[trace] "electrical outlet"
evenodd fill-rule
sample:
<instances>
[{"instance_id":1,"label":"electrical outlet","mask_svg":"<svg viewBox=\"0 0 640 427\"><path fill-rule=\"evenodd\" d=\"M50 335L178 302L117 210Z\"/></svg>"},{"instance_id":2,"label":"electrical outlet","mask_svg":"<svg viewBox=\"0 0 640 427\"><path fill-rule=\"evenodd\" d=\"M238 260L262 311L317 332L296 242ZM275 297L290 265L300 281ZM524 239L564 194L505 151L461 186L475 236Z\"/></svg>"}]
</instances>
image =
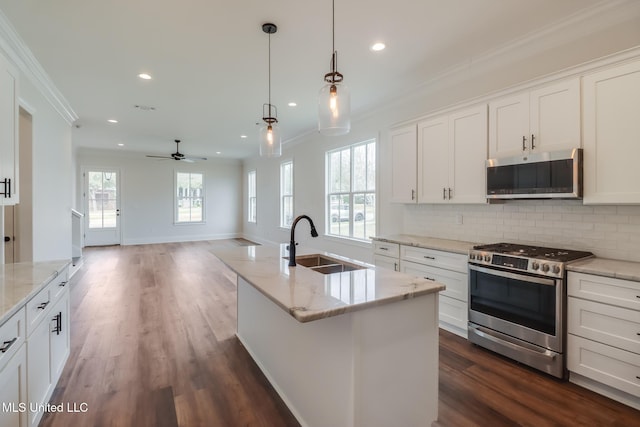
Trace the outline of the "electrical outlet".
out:
<instances>
[{"instance_id":1,"label":"electrical outlet","mask_svg":"<svg viewBox=\"0 0 640 427\"><path fill-rule=\"evenodd\" d=\"M461 214L456 214L456 224L458 225L462 225L463 223L463 215Z\"/></svg>"}]
</instances>

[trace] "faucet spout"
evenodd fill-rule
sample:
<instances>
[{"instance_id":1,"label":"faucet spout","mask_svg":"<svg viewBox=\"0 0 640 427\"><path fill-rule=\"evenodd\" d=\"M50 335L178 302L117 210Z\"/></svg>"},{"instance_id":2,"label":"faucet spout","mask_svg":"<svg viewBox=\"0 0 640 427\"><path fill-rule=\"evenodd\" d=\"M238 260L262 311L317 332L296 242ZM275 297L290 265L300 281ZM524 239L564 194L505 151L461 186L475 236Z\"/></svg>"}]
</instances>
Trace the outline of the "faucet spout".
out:
<instances>
[{"instance_id":1,"label":"faucet spout","mask_svg":"<svg viewBox=\"0 0 640 427\"><path fill-rule=\"evenodd\" d=\"M290 243L288 247L289 251L289 261L288 266L293 267L297 266L295 261L296 255L295 229L297 224L300 220L305 219L309 222L311 230L311 237L319 237L312 219L306 215L301 215L296 217L292 224L291 228L291 232Z\"/></svg>"}]
</instances>

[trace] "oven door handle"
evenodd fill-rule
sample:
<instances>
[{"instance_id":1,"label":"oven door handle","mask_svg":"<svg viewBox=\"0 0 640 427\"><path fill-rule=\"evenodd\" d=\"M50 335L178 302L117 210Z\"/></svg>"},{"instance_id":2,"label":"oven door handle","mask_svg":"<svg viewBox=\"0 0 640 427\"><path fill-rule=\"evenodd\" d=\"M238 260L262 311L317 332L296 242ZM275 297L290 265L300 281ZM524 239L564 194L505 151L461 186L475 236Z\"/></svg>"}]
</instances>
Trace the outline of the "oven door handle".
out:
<instances>
[{"instance_id":1,"label":"oven door handle","mask_svg":"<svg viewBox=\"0 0 640 427\"><path fill-rule=\"evenodd\" d=\"M469 264L469 269L479 272L501 277L509 278L539 284L551 286L555 286L557 282L553 279L542 278L517 274L495 269L491 269L477 266Z\"/></svg>"},{"instance_id":2,"label":"oven door handle","mask_svg":"<svg viewBox=\"0 0 640 427\"><path fill-rule=\"evenodd\" d=\"M553 352L542 349L532 349L506 340L496 336L484 328L474 325L469 325L469 332L473 333L487 340L499 345L510 348L519 352L524 352L532 356L544 359L553 360L557 356Z\"/></svg>"}]
</instances>

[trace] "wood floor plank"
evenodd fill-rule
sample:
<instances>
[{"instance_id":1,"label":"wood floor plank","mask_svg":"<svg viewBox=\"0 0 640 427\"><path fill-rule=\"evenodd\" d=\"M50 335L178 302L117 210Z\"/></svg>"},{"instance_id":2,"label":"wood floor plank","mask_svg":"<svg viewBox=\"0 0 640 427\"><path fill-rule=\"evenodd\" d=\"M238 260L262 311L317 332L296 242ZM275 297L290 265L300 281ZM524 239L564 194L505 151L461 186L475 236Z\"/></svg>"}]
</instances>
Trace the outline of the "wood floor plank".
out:
<instances>
[{"instance_id":1,"label":"wood floor plank","mask_svg":"<svg viewBox=\"0 0 640 427\"><path fill-rule=\"evenodd\" d=\"M43 427L83 427L108 426L121 427L300 426L236 337L236 276L213 255L210 250L250 245L244 238L215 241L115 247L86 248L83 268L71 279L71 349L69 359L52 398L52 403L87 403L88 413L47 413L41 423ZM569 383L556 380L478 347L455 335L440 331L440 379L438 427L587 426L640 426L640 412Z\"/></svg>"}]
</instances>

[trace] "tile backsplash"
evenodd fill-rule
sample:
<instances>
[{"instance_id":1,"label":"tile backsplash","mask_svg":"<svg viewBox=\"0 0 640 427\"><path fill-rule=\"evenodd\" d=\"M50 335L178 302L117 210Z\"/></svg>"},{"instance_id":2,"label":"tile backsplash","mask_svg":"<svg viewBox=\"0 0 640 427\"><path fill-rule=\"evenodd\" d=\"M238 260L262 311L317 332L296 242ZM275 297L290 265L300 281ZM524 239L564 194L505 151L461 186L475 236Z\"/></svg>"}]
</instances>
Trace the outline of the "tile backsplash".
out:
<instances>
[{"instance_id":1,"label":"tile backsplash","mask_svg":"<svg viewBox=\"0 0 640 427\"><path fill-rule=\"evenodd\" d=\"M640 262L640 206L584 206L581 201L569 200L529 200L525 201L508 201L502 204L472 205L406 205L404 212L404 233L482 243L509 242L590 251L599 257L635 261Z\"/></svg>"}]
</instances>

